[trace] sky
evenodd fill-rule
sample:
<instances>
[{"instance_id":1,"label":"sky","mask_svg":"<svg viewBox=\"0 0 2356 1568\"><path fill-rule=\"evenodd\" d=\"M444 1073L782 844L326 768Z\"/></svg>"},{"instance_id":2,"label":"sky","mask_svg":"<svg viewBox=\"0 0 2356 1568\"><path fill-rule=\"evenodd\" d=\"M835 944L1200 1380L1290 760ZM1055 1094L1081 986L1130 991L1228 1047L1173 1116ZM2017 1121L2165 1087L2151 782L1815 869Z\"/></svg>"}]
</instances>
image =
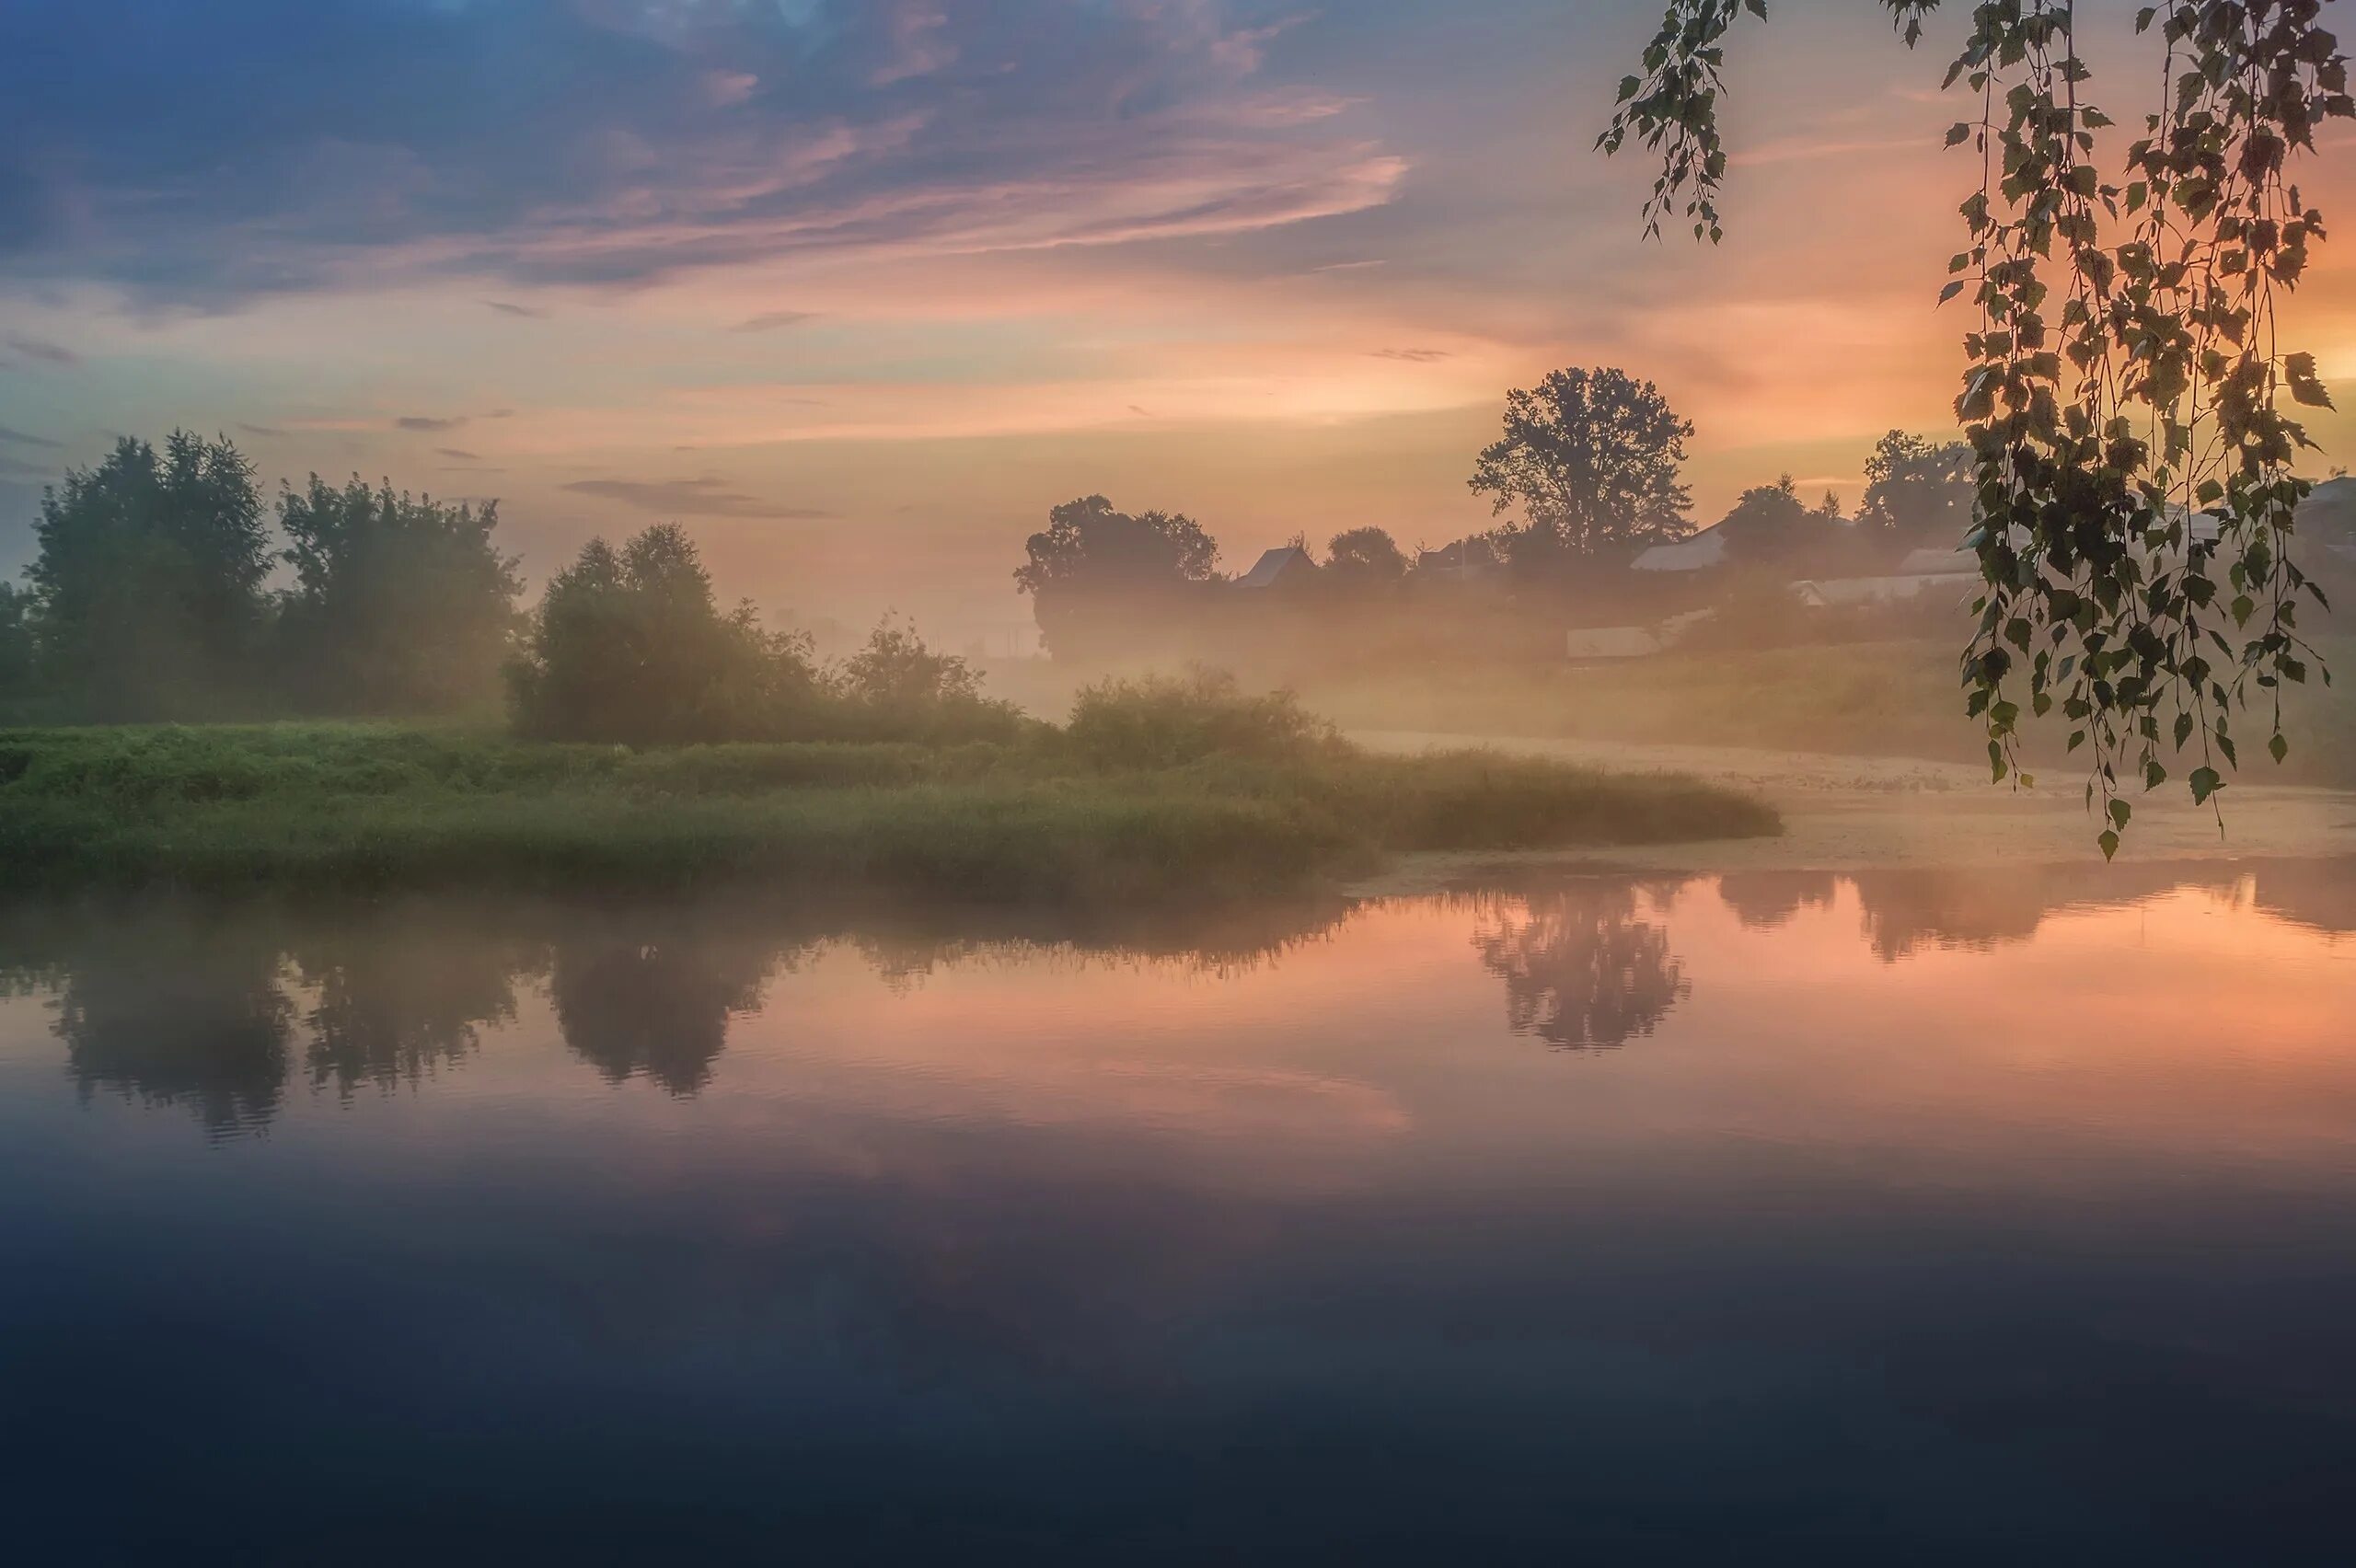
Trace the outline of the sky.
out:
<instances>
[{"instance_id":1,"label":"sky","mask_svg":"<svg viewBox=\"0 0 2356 1568\"><path fill-rule=\"evenodd\" d=\"M505 538L537 582L588 538L677 520L699 538L721 588L779 617L861 623L892 607L952 639L992 636L1028 617L1009 577L1051 505L1087 493L1195 515L1240 571L1266 546L1374 523L1412 547L1486 526L1489 508L1464 482L1512 387L1565 364L1617 365L1655 383L1696 427L1689 468L1698 524L1780 473L1853 501L1878 432L1946 430L1966 320L1934 307L1974 165L1939 145L1958 110L1936 93L1949 17L1911 55L1865 0L1782 0L1735 40L1725 243L1643 240L1644 159L1592 152L1616 87L1659 17L1656 0L10 0L0 7L0 571L24 563L41 485L128 433L225 432L269 480L356 474L448 499L499 498ZM2332 377L2356 377L2356 264L2331 246L2286 318ZM2320 206L2355 181L2339 145L2304 181ZM2086 0L2085 29L2124 28L2131 4ZM2326 448L2356 450L2356 424L2325 419Z\"/></svg>"}]
</instances>

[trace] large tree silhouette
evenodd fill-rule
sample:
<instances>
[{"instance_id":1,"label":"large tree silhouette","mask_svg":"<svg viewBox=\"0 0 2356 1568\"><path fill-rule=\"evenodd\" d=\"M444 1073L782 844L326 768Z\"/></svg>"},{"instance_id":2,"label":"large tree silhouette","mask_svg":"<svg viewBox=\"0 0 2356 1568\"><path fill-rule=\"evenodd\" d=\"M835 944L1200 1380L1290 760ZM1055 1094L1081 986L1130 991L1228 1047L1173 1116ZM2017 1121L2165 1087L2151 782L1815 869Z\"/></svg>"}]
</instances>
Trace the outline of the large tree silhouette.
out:
<instances>
[{"instance_id":1,"label":"large tree silhouette","mask_svg":"<svg viewBox=\"0 0 2356 1568\"><path fill-rule=\"evenodd\" d=\"M120 720L197 716L242 690L249 680L269 607L261 588L271 566L266 527L251 464L230 444L175 431L162 448L125 437L96 468L69 470L62 486L46 492L35 528L40 552L29 571L46 682L87 718Z\"/></svg>"},{"instance_id":2,"label":"large tree silhouette","mask_svg":"<svg viewBox=\"0 0 2356 1568\"><path fill-rule=\"evenodd\" d=\"M517 616L514 603L522 587L514 559L502 555L492 538L498 521L496 503L451 506L394 491L388 483L373 490L356 478L339 490L313 475L305 489L283 491L278 509L296 585L283 602L279 631L285 665L312 703L339 710L408 712L445 710L491 696Z\"/></svg>"},{"instance_id":3,"label":"large tree silhouette","mask_svg":"<svg viewBox=\"0 0 2356 1568\"><path fill-rule=\"evenodd\" d=\"M1507 530L1508 556L1555 553L1578 561L1626 556L1646 546L1679 537L1689 531L1690 494L1679 478L1692 425L1676 415L1653 383L1636 381L1619 369L1571 369L1553 372L1534 388L1509 391L1501 437L1480 455L1469 488L1491 497L1496 513L1519 509L1522 520Z\"/></svg>"},{"instance_id":4,"label":"large tree silhouette","mask_svg":"<svg viewBox=\"0 0 2356 1568\"><path fill-rule=\"evenodd\" d=\"M1047 527L1026 540L1026 562L1013 572L1017 588L1034 599L1034 617L1051 651L1061 654L1102 638L1118 646L1134 640L1141 615L1149 617L1188 588L1217 581L1218 543L1193 518L1156 510L1135 514L1121 513L1101 493L1053 507Z\"/></svg>"}]
</instances>

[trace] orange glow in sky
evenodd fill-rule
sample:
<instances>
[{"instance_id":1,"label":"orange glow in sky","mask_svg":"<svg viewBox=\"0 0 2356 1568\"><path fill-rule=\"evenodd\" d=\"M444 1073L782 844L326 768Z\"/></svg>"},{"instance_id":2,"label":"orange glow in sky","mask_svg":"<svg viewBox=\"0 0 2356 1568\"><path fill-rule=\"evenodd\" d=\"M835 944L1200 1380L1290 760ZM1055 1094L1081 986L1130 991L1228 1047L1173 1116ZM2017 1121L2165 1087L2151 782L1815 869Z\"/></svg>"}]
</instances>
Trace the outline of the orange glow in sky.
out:
<instances>
[{"instance_id":1,"label":"orange glow in sky","mask_svg":"<svg viewBox=\"0 0 2356 1568\"><path fill-rule=\"evenodd\" d=\"M1696 427L1690 468L1698 525L1780 473L1855 502L1866 452L1881 431L1946 429L1965 318L1934 306L1974 166L1938 145L1958 109L1935 92L1941 56L1904 52L1868 6L1807 0L1738 35L1728 128L1736 149L1722 247L1639 238L1644 161L1588 150L1658 6L1402 0L1298 12L1248 0L1019 0L986 6L792 0L768 10L628 0L506 11L501 0L386 0L415 30L368 35L380 69L349 103L270 102L194 72L159 89L121 52L79 49L71 7L32 6L0 41L15 129L1 168L0 248L0 569L22 564L40 485L126 433L190 426L234 436L271 478L356 472L451 497L496 497L535 581L587 537L675 519L695 530L728 594L859 619L892 604L949 633L1023 617L1008 576L1050 505L1090 491L1201 518L1237 570L1268 544L1371 523L1434 545L1490 522L1463 482L1509 387L1566 364L1615 364L1657 382ZM2356 377L2356 258L2330 244L2285 321L2334 377ZM141 49L232 52L260 80L276 52L338 49L356 5L329 0L300 26L173 38L165 17ZM2356 180L2337 144L2303 178L2327 213ZM2318 471L2356 451L2356 427L2324 415ZM2119 54L2108 101L2129 106L2131 56Z\"/></svg>"}]
</instances>

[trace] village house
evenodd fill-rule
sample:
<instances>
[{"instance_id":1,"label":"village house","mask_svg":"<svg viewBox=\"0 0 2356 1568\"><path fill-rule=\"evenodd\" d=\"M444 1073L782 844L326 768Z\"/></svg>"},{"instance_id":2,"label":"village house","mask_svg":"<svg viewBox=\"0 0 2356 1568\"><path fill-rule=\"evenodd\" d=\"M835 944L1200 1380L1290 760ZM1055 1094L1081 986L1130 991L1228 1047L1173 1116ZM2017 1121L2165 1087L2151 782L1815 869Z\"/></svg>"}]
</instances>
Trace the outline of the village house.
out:
<instances>
[{"instance_id":1,"label":"village house","mask_svg":"<svg viewBox=\"0 0 2356 1568\"><path fill-rule=\"evenodd\" d=\"M1318 571L1315 561L1302 545L1297 543L1265 550L1249 572L1237 581L1236 587L1255 591L1293 585L1314 577Z\"/></svg>"},{"instance_id":2,"label":"village house","mask_svg":"<svg viewBox=\"0 0 2356 1568\"><path fill-rule=\"evenodd\" d=\"M1652 546L1635 556L1631 564L1631 571L1651 573L1684 573L1719 567L1727 561L1728 541L1722 524L1713 525L1675 542Z\"/></svg>"}]
</instances>

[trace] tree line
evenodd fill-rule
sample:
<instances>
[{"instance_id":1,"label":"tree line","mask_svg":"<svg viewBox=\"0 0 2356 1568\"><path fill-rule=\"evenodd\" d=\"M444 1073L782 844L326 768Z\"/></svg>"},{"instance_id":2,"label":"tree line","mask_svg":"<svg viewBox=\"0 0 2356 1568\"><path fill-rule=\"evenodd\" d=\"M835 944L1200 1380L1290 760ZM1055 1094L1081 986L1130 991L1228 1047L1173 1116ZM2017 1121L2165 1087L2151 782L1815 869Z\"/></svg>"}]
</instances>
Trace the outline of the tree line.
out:
<instances>
[{"instance_id":1,"label":"tree line","mask_svg":"<svg viewBox=\"0 0 2356 1568\"><path fill-rule=\"evenodd\" d=\"M1479 576L1535 611L1553 617L1585 597L1626 605L1629 564L1646 548L1692 536L1697 528L1682 472L1693 425L1675 413L1657 386L1614 368L1555 371L1534 387L1509 391L1500 437L1478 455L1469 483L1502 520L1490 529L1412 552L1381 526L1347 528L1328 539L1322 560L1299 539L1313 571L1296 574L1294 600L1369 606L1425 583L1452 587ZM1193 517L1160 510L1126 513L1098 494L1057 506L1014 574L1051 651L1110 656L1135 643L1151 617L1193 612L1216 617L1218 592L1234 581L1220 571L1218 541ZM1715 525L1725 535L1729 566L1784 576L1866 574L1892 570L1912 549L1963 547L1973 500L1969 448L1894 430L1879 439L1866 465L1865 491L1855 514L1844 515L1837 495L1808 502L1789 476L1745 490Z\"/></svg>"},{"instance_id":2,"label":"tree line","mask_svg":"<svg viewBox=\"0 0 2356 1568\"><path fill-rule=\"evenodd\" d=\"M338 489L315 476L266 503L251 462L228 441L176 431L161 445L126 437L95 467L73 469L45 494L34 529L37 550L23 588L0 587L0 701L42 716L101 721L203 718L280 709L346 714L445 711L495 698L523 588L515 559L496 548L497 505L449 505L353 480ZM282 567L286 585L269 586Z\"/></svg>"},{"instance_id":3,"label":"tree line","mask_svg":"<svg viewBox=\"0 0 2356 1568\"><path fill-rule=\"evenodd\" d=\"M177 431L158 444L126 437L96 467L74 469L44 494L24 585L0 584L0 718L81 723L282 716L434 715L486 710L503 699L518 732L545 738L625 742L1002 734L1022 722L1012 708L986 700L966 661L931 649L907 623L887 619L850 659L822 664L806 634L766 629L749 605L722 607L692 541L676 524L653 526L618 548L595 539L554 576L537 608L525 612L519 559L500 548L497 502L448 504L355 478L338 488L314 475L266 502L253 465L231 442Z\"/></svg>"}]
</instances>

